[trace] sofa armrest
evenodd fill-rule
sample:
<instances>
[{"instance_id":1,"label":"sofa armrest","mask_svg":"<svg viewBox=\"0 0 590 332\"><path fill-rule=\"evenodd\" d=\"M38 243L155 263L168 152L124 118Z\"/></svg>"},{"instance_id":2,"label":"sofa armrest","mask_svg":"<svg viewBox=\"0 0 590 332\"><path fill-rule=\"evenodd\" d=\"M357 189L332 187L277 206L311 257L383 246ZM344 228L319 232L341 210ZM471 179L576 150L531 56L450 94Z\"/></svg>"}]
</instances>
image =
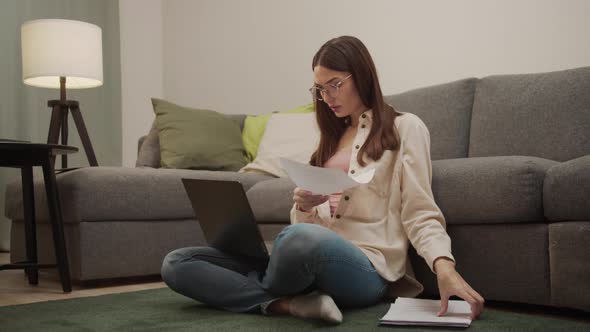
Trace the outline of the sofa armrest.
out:
<instances>
[{"instance_id":1,"label":"sofa armrest","mask_svg":"<svg viewBox=\"0 0 590 332\"><path fill-rule=\"evenodd\" d=\"M160 148L158 132L155 120L148 135L141 137L138 142L138 154L136 163L136 167L145 167L160 168Z\"/></svg>"},{"instance_id":2,"label":"sofa armrest","mask_svg":"<svg viewBox=\"0 0 590 332\"><path fill-rule=\"evenodd\" d=\"M147 136L148 135L143 135L145 136L142 136L138 139L137 154L139 157L139 153L141 149L141 147Z\"/></svg>"},{"instance_id":3,"label":"sofa armrest","mask_svg":"<svg viewBox=\"0 0 590 332\"><path fill-rule=\"evenodd\" d=\"M590 220L590 155L586 155L551 167L547 172L544 182L543 196L545 215L549 220L554 221L581 220Z\"/></svg>"}]
</instances>

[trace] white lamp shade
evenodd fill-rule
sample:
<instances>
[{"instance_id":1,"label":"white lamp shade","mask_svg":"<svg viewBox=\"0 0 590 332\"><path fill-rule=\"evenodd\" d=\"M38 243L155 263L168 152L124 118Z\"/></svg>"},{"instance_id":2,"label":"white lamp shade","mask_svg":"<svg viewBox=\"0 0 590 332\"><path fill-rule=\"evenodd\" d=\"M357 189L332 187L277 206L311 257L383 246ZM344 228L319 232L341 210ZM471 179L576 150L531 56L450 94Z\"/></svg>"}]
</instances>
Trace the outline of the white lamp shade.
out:
<instances>
[{"instance_id":1,"label":"white lamp shade","mask_svg":"<svg viewBox=\"0 0 590 332\"><path fill-rule=\"evenodd\" d=\"M25 22L21 27L22 64L23 74L23 80L25 84L39 87L52 88L60 88L60 76L66 77L66 89L90 88L102 85L103 80L102 57L102 33L101 28L93 24L79 21L59 19L42 19Z\"/></svg>"}]
</instances>

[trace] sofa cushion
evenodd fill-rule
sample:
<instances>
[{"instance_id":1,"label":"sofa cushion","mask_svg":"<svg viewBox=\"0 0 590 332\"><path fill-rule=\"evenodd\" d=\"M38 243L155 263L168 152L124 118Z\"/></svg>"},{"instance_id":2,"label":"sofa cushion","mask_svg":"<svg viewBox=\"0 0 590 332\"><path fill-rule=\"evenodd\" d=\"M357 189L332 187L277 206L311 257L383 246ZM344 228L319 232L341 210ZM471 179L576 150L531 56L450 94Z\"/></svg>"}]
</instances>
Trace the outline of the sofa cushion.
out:
<instances>
[{"instance_id":1,"label":"sofa cushion","mask_svg":"<svg viewBox=\"0 0 590 332\"><path fill-rule=\"evenodd\" d=\"M386 102L394 106L397 111L413 113L420 117L427 126L431 136L431 156L432 160L467 157L471 112L474 96L476 79L470 78L448 83L417 89L398 94L385 97Z\"/></svg>"},{"instance_id":2,"label":"sofa cushion","mask_svg":"<svg viewBox=\"0 0 590 332\"><path fill-rule=\"evenodd\" d=\"M161 164L163 168L212 170L225 171L237 171L246 164L246 155L242 141L240 128L235 121L223 114L211 110L187 108L160 99L152 98L160 142Z\"/></svg>"},{"instance_id":3,"label":"sofa cushion","mask_svg":"<svg viewBox=\"0 0 590 332\"><path fill-rule=\"evenodd\" d=\"M282 178L276 178L269 180L256 183L247 191L247 196L256 219L258 223L290 223L290 211L293 205L293 192L296 186L289 178L284 177Z\"/></svg>"},{"instance_id":4,"label":"sofa cushion","mask_svg":"<svg viewBox=\"0 0 590 332\"><path fill-rule=\"evenodd\" d=\"M508 155L529 155L559 161L564 161L590 154L590 67L581 68L547 73L489 76L478 81L473 107L469 151L469 157Z\"/></svg>"},{"instance_id":5,"label":"sofa cushion","mask_svg":"<svg viewBox=\"0 0 590 332\"><path fill-rule=\"evenodd\" d=\"M158 168L161 166L160 145L157 124L155 118L148 134L141 137L138 141L138 157L136 163L136 167L149 167ZM228 117L240 125L240 129L243 129L246 115L242 114L224 114Z\"/></svg>"},{"instance_id":6,"label":"sofa cushion","mask_svg":"<svg viewBox=\"0 0 590 332\"><path fill-rule=\"evenodd\" d=\"M446 218L449 224L516 223L531 222L538 222L544 220L543 205L543 181L547 170L558 162L534 157L514 156L510 157L488 157L453 159L433 161L433 175L432 186L435 199Z\"/></svg>"},{"instance_id":7,"label":"sofa cushion","mask_svg":"<svg viewBox=\"0 0 590 332\"><path fill-rule=\"evenodd\" d=\"M314 105L312 103L289 110L280 112L274 112L270 114L256 115L249 115L245 117L242 133L242 138L249 162L251 162L257 157L258 149L265 131L268 121L273 114L309 113L314 112Z\"/></svg>"},{"instance_id":8,"label":"sofa cushion","mask_svg":"<svg viewBox=\"0 0 590 332\"><path fill-rule=\"evenodd\" d=\"M433 181L432 186L435 199L449 224L485 224L537 222L544 219L543 208L543 180L547 170L558 163L553 161L532 157L512 156L514 157L490 157L453 159L433 161ZM293 203L292 197L295 184L288 178L278 178L257 183L248 190L247 194L258 223L289 223L289 212Z\"/></svg>"},{"instance_id":9,"label":"sofa cushion","mask_svg":"<svg viewBox=\"0 0 590 332\"><path fill-rule=\"evenodd\" d=\"M285 158L303 163L309 163L310 157L317 147L320 138L320 134L316 120L315 113L306 113L304 114L273 114L270 118L260 144L257 155L254 161L248 164L238 171L243 172L258 172L271 175L278 177L286 177L287 175L280 162L280 157Z\"/></svg>"},{"instance_id":10,"label":"sofa cushion","mask_svg":"<svg viewBox=\"0 0 590 332\"><path fill-rule=\"evenodd\" d=\"M180 178L192 178L222 180L232 180L241 182L246 191L257 182L273 178L259 174L215 171L167 169L109 167L87 167L63 173L57 176L64 222L69 223L93 221L142 220L165 220L194 219L194 213ZM7 189L5 214L10 219L23 220L23 215L21 182L10 184ZM42 179L35 179L35 199L37 219L40 222L48 222L48 214Z\"/></svg>"},{"instance_id":11,"label":"sofa cushion","mask_svg":"<svg viewBox=\"0 0 590 332\"><path fill-rule=\"evenodd\" d=\"M590 155L575 159L551 167L547 172L544 184L544 195L543 195L545 211L545 216L552 221L583 220L590 220Z\"/></svg>"}]
</instances>

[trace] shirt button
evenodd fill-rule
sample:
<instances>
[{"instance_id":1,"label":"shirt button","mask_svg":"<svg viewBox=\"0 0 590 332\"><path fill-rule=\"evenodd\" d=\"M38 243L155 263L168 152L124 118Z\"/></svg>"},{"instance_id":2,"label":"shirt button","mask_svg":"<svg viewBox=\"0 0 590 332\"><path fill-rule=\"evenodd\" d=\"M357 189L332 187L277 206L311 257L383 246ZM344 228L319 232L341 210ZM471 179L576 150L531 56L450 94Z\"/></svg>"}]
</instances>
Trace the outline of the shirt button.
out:
<instances>
[{"instance_id":1,"label":"shirt button","mask_svg":"<svg viewBox=\"0 0 590 332\"><path fill-rule=\"evenodd\" d=\"M356 144L355 149L359 149L360 147L361 146L357 145Z\"/></svg>"},{"instance_id":2,"label":"shirt button","mask_svg":"<svg viewBox=\"0 0 590 332\"><path fill-rule=\"evenodd\" d=\"M366 127L363 123L363 125L361 125L361 128L365 128Z\"/></svg>"},{"instance_id":3,"label":"shirt button","mask_svg":"<svg viewBox=\"0 0 590 332\"><path fill-rule=\"evenodd\" d=\"M362 118L366 118L366 114L362 114L361 116Z\"/></svg>"},{"instance_id":4,"label":"shirt button","mask_svg":"<svg viewBox=\"0 0 590 332\"><path fill-rule=\"evenodd\" d=\"M350 173L353 174L355 173L355 170L351 170Z\"/></svg>"},{"instance_id":5,"label":"shirt button","mask_svg":"<svg viewBox=\"0 0 590 332\"><path fill-rule=\"evenodd\" d=\"M340 219L341 215L340 214L336 214L335 217L338 219Z\"/></svg>"},{"instance_id":6,"label":"shirt button","mask_svg":"<svg viewBox=\"0 0 590 332\"><path fill-rule=\"evenodd\" d=\"M344 198L347 202L350 198L349 196L344 196Z\"/></svg>"}]
</instances>

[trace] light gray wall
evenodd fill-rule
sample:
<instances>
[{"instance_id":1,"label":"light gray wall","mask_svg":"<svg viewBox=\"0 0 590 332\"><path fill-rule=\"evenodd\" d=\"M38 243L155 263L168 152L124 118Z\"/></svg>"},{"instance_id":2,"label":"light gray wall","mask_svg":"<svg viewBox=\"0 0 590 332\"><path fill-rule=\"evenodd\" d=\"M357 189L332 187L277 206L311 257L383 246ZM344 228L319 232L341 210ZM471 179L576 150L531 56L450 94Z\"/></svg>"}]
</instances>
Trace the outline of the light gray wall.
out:
<instances>
[{"instance_id":1,"label":"light gray wall","mask_svg":"<svg viewBox=\"0 0 590 332\"><path fill-rule=\"evenodd\" d=\"M137 139L148 132L154 117L150 97L163 97L163 78L162 74L163 56L162 40L163 36L162 19L162 0L119 0L121 47L122 107L124 111L122 115L123 138L122 151L123 165L131 167L135 165L137 150Z\"/></svg>"},{"instance_id":2,"label":"light gray wall","mask_svg":"<svg viewBox=\"0 0 590 332\"><path fill-rule=\"evenodd\" d=\"M549 71L590 65L590 45L587 34L590 29L590 0L497 0L493 1L473 0L404 0L301 0L297 1L277 0L178 0L170 1L152 0L152 10L162 10L162 36L155 30L160 21L149 22L134 12L129 12L127 19L143 26L132 39L153 33L153 45L157 45L162 37L162 97L186 106L205 107L228 113L246 113L259 114L288 109L311 101L307 91L312 82L311 59L321 44L333 37L347 34L357 36L367 45L376 63L384 92L388 94L472 76L480 77L484 75ZM140 126L124 126L124 146L135 146L137 137L145 134L153 116L149 111L124 108L123 114L132 114ZM158 56L146 53L158 51L144 48L144 55L153 59L144 69L158 72ZM134 150L128 148L124 157L131 166L135 159ZM134 45L122 45L122 51ZM149 10L150 16L158 15Z\"/></svg>"}]
</instances>

